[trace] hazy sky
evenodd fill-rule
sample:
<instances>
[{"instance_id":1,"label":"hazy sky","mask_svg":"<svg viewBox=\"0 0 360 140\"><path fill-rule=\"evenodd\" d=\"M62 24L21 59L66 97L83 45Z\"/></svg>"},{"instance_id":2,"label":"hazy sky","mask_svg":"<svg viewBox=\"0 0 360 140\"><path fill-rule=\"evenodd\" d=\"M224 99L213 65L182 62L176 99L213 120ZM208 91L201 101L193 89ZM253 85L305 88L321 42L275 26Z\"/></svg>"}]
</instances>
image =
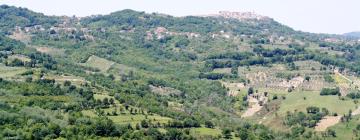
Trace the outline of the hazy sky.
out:
<instances>
[{"instance_id":1,"label":"hazy sky","mask_svg":"<svg viewBox=\"0 0 360 140\"><path fill-rule=\"evenodd\" d=\"M278 21L295 29L304 31L320 33L336 33L338 34L353 31L360 31L360 0L176 0L93 0L12 0L0 0L0 4L5 4L29 8L34 11L44 13L48 15L68 15L85 16L97 14L105 14L124 9L131 9L148 12L156 12L168 14L176 16L212 14L222 10L233 11L253 11L257 13L271 17Z\"/></svg>"}]
</instances>

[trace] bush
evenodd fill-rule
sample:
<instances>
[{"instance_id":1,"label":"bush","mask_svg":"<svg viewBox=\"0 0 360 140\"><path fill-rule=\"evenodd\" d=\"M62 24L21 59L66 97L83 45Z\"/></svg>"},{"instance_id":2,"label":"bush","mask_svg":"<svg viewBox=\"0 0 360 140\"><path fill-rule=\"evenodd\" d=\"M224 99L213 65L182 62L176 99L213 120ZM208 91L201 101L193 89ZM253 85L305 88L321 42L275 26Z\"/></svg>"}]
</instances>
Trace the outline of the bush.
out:
<instances>
[{"instance_id":1,"label":"bush","mask_svg":"<svg viewBox=\"0 0 360 140\"><path fill-rule=\"evenodd\" d=\"M205 121L205 127L210 128L214 128L214 124L210 121Z\"/></svg>"},{"instance_id":2,"label":"bush","mask_svg":"<svg viewBox=\"0 0 360 140\"><path fill-rule=\"evenodd\" d=\"M254 93L254 91L253 87L250 87L248 90L248 95L250 95Z\"/></svg>"},{"instance_id":3,"label":"bush","mask_svg":"<svg viewBox=\"0 0 360 140\"><path fill-rule=\"evenodd\" d=\"M334 81L334 80L331 76L327 74L327 75L324 76L324 80L329 83L335 82Z\"/></svg>"},{"instance_id":4,"label":"bush","mask_svg":"<svg viewBox=\"0 0 360 140\"><path fill-rule=\"evenodd\" d=\"M212 80L217 80L221 79L226 75L219 73L207 73L209 74L200 73L199 78L201 79L205 79L203 78L207 79Z\"/></svg>"},{"instance_id":5,"label":"bush","mask_svg":"<svg viewBox=\"0 0 360 140\"><path fill-rule=\"evenodd\" d=\"M320 95L324 96L325 95L339 95L340 96L341 95L340 90L338 87L334 89L332 88L323 88L320 93Z\"/></svg>"},{"instance_id":6,"label":"bush","mask_svg":"<svg viewBox=\"0 0 360 140\"><path fill-rule=\"evenodd\" d=\"M306 107L307 113L315 114L319 112L321 110L317 107L309 106L311 107L307 107L307 109Z\"/></svg>"},{"instance_id":7,"label":"bush","mask_svg":"<svg viewBox=\"0 0 360 140\"><path fill-rule=\"evenodd\" d=\"M360 92L358 91L354 91L352 92L351 92L348 94L346 96L352 99L359 99L360 97Z\"/></svg>"},{"instance_id":8,"label":"bush","mask_svg":"<svg viewBox=\"0 0 360 140\"><path fill-rule=\"evenodd\" d=\"M231 130L227 128L222 130L222 134L225 139L231 139L232 138L231 131Z\"/></svg>"}]
</instances>

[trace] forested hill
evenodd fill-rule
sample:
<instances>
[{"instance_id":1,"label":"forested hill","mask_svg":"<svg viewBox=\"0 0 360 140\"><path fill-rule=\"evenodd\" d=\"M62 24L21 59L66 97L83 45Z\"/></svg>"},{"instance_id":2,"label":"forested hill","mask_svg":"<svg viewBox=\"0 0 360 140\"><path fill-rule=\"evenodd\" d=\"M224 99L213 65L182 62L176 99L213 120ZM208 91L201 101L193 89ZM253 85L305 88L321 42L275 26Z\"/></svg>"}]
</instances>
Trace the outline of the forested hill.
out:
<instances>
[{"instance_id":1,"label":"forested hill","mask_svg":"<svg viewBox=\"0 0 360 140\"><path fill-rule=\"evenodd\" d=\"M49 25L54 25L59 21L59 17L52 17L46 16L43 14L34 12L29 10L25 8L19 8L11 6L4 5L0 5L0 24L1 30L5 30L7 28L13 28L16 26L25 27L37 25L46 25L51 26Z\"/></svg>"},{"instance_id":2,"label":"forested hill","mask_svg":"<svg viewBox=\"0 0 360 140\"><path fill-rule=\"evenodd\" d=\"M358 40L338 35L308 33L297 31L270 18L259 18L250 14L250 18L242 17L250 13L221 15L176 17L156 13L152 14L130 10L124 10L105 15L100 15L85 17L48 16L22 8L3 5L0 8L0 139L175 139L307 139L336 138L343 139L358 138L360 126L346 124L356 124L358 119L357 103L360 97L358 76L360 72L360 45Z\"/></svg>"},{"instance_id":3,"label":"forested hill","mask_svg":"<svg viewBox=\"0 0 360 140\"><path fill-rule=\"evenodd\" d=\"M344 36L355 37L360 38L360 32L350 32L348 33L343 34L346 35Z\"/></svg>"},{"instance_id":4,"label":"forested hill","mask_svg":"<svg viewBox=\"0 0 360 140\"><path fill-rule=\"evenodd\" d=\"M203 34L214 32L219 32L223 30L231 32L235 34L245 34L258 33L265 32L265 30L269 30L271 32L275 32L280 34L284 34L289 33L294 31L292 29L277 22L273 20L249 20L249 22L244 21L242 22L238 20L234 19L228 19L212 17L199 17L193 16L179 17L175 17L167 15L159 14L147 14L143 12L139 12L131 10L124 10L122 11L114 12L109 15L101 16L93 16L82 19L82 23L85 25L95 25L110 26L137 27L143 27L144 29L148 29L158 27L165 27L172 31L185 32L195 32Z\"/></svg>"}]
</instances>

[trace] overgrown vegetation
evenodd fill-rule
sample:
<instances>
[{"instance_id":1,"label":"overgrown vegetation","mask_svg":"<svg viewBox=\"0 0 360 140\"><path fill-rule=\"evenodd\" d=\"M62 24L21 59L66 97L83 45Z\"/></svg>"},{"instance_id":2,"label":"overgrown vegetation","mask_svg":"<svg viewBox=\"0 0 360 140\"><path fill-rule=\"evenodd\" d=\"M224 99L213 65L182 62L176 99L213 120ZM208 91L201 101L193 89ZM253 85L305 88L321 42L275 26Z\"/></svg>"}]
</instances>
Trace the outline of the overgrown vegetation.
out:
<instances>
[{"instance_id":1,"label":"overgrown vegetation","mask_svg":"<svg viewBox=\"0 0 360 140\"><path fill-rule=\"evenodd\" d=\"M320 138L312 129L324 116L329 115L329 110L323 107L307 106L306 111L288 112L274 121L291 129L287 131L271 130L271 124L253 124L239 114L258 103L260 108L254 119L278 115L279 105L288 98L288 94L296 94L302 100L311 100L301 96L305 89L316 92L319 97L319 90L310 89L312 84L329 85L329 88L322 87L320 95L341 95L340 90L336 84L329 71L337 67L342 71L347 70L355 75L359 73L359 43L349 44L324 43L321 39L329 37L344 38L336 36L298 32L273 20L246 20L242 21L217 17L202 17L190 16L181 18L158 14L150 14L129 10L118 11L107 15L92 16L80 19L73 17L52 17L30 11L24 8L19 8L3 5L0 10L0 60L2 64L0 84L0 139L170 139L301 139ZM311 71L298 64L299 61L317 62L322 68L312 66ZM27 42L10 36L22 32L32 38ZM344 52L342 56L326 53L313 46ZM346 100L359 98L358 92L349 92ZM335 132L328 130L326 136L336 136ZM254 67L263 67L262 71L251 70ZM226 72L214 72L219 68L224 68ZM9 76L2 76L4 72L14 72ZM342 118L350 120L351 115ZM249 99L258 100L254 103ZM291 93L285 91L291 89Z\"/></svg>"}]
</instances>

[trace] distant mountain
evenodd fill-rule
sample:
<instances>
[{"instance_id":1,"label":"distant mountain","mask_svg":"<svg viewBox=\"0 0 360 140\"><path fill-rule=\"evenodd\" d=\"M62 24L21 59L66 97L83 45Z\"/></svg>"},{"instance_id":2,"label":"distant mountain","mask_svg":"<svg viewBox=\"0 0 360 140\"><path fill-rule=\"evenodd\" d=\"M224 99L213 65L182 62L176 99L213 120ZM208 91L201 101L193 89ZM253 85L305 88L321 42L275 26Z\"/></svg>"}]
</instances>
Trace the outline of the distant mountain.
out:
<instances>
[{"instance_id":1,"label":"distant mountain","mask_svg":"<svg viewBox=\"0 0 360 140\"><path fill-rule=\"evenodd\" d=\"M356 37L360 38L360 31L356 31L358 32L351 32L343 34L345 36L354 37Z\"/></svg>"}]
</instances>

